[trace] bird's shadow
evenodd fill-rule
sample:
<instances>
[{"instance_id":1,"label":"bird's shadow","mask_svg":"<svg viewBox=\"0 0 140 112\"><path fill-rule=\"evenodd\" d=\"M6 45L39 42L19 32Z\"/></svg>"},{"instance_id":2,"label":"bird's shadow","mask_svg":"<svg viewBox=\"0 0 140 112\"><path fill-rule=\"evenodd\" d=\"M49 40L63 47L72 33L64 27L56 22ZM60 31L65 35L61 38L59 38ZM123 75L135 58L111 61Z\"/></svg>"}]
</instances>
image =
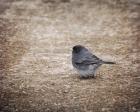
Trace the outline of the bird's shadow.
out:
<instances>
[{"instance_id":1,"label":"bird's shadow","mask_svg":"<svg viewBox=\"0 0 140 112\"><path fill-rule=\"evenodd\" d=\"M92 76L84 77L79 76L78 78L81 80L87 80L96 79L96 76Z\"/></svg>"}]
</instances>

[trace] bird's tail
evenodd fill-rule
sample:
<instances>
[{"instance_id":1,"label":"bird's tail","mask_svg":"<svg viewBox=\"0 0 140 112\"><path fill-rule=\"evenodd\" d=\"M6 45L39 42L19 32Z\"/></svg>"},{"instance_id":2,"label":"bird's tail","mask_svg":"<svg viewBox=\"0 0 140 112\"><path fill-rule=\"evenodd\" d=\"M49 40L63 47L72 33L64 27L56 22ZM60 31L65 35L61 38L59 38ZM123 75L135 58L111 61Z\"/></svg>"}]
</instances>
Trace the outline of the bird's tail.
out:
<instances>
[{"instance_id":1,"label":"bird's tail","mask_svg":"<svg viewBox=\"0 0 140 112\"><path fill-rule=\"evenodd\" d=\"M103 61L103 64L115 64L117 63L113 62Z\"/></svg>"}]
</instances>

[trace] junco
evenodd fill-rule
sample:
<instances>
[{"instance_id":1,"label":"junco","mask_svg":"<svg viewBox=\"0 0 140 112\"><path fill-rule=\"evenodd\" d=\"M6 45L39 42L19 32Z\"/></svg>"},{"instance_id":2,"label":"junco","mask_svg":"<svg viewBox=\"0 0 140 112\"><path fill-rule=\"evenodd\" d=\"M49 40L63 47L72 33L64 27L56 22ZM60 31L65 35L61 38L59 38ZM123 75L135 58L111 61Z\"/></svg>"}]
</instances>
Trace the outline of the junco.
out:
<instances>
[{"instance_id":1,"label":"junco","mask_svg":"<svg viewBox=\"0 0 140 112\"><path fill-rule=\"evenodd\" d=\"M91 53L88 49L81 45L77 45L73 47L72 56L72 63L73 67L77 70L80 75L80 77L85 78L94 77L96 74L96 70L103 64L115 64L115 62L112 62L104 61Z\"/></svg>"}]
</instances>

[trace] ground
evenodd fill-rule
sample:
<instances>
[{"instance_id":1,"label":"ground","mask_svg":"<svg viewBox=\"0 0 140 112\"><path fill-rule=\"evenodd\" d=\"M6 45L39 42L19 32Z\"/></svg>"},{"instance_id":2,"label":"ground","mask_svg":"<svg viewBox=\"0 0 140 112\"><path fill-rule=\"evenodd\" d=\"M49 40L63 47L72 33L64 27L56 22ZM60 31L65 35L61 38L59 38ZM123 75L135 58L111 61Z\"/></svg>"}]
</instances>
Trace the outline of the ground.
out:
<instances>
[{"instance_id":1,"label":"ground","mask_svg":"<svg viewBox=\"0 0 140 112\"><path fill-rule=\"evenodd\" d=\"M140 2L136 0L124 0L120 1L116 0L85 0L27 0L0 0L0 112L102 112L140 112L140 86L139 65L140 59L138 56L140 52L140 34L139 30L140 26ZM115 61L117 65L104 65L98 70L96 78L83 80L79 78L77 73L74 70L71 64L71 55L72 47L78 43L87 47L96 55L106 61Z\"/></svg>"}]
</instances>

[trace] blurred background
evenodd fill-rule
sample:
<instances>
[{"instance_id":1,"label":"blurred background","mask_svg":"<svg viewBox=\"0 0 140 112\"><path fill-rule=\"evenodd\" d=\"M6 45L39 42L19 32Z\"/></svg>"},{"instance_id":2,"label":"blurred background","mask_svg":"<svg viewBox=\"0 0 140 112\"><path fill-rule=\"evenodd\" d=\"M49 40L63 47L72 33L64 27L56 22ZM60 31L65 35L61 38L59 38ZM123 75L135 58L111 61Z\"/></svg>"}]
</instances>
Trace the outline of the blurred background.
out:
<instances>
[{"instance_id":1,"label":"blurred background","mask_svg":"<svg viewBox=\"0 0 140 112\"><path fill-rule=\"evenodd\" d=\"M139 67L140 57L139 59L140 51L140 0L0 0L0 112L140 112L140 84ZM87 47L96 55L105 60L114 61L118 64L112 66L104 65L98 70L96 79L81 80L73 69L71 62L71 55L72 47L78 43Z\"/></svg>"}]
</instances>

